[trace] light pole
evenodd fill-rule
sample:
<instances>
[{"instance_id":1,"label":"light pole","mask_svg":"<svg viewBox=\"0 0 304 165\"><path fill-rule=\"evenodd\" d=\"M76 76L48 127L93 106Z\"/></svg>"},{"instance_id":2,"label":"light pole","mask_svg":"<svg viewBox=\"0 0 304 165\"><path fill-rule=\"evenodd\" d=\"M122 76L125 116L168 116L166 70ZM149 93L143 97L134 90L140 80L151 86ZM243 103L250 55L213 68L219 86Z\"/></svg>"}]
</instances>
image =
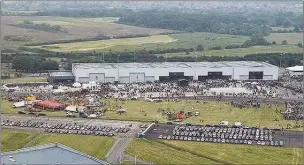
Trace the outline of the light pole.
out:
<instances>
[{"instance_id":1,"label":"light pole","mask_svg":"<svg viewBox=\"0 0 304 165\"><path fill-rule=\"evenodd\" d=\"M104 57L104 53L102 53L103 57L103 63L105 63Z\"/></svg>"},{"instance_id":2,"label":"light pole","mask_svg":"<svg viewBox=\"0 0 304 165\"><path fill-rule=\"evenodd\" d=\"M134 164L136 165L137 155L135 155L134 160Z\"/></svg>"},{"instance_id":3,"label":"light pole","mask_svg":"<svg viewBox=\"0 0 304 165\"><path fill-rule=\"evenodd\" d=\"M118 78L118 82L119 80L119 59L120 55L116 56L118 57L117 60L117 64L118 74L117 72Z\"/></svg>"}]
</instances>

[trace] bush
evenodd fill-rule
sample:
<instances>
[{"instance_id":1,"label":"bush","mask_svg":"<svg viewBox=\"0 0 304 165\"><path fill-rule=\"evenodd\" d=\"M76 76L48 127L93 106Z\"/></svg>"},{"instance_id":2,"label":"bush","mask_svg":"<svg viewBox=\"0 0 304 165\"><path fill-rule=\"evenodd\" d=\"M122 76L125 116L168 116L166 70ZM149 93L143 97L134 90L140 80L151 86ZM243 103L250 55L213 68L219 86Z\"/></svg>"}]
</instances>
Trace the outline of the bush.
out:
<instances>
[{"instance_id":1,"label":"bush","mask_svg":"<svg viewBox=\"0 0 304 165\"><path fill-rule=\"evenodd\" d=\"M302 48L303 46L303 44L302 43L298 43L297 46Z\"/></svg>"},{"instance_id":2,"label":"bush","mask_svg":"<svg viewBox=\"0 0 304 165\"><path fill-rule=\"evenodd\" d=\"M287 45L287 41L285 40L283 40L282 43L282 45Z\"/></svg>"}]
</instances>

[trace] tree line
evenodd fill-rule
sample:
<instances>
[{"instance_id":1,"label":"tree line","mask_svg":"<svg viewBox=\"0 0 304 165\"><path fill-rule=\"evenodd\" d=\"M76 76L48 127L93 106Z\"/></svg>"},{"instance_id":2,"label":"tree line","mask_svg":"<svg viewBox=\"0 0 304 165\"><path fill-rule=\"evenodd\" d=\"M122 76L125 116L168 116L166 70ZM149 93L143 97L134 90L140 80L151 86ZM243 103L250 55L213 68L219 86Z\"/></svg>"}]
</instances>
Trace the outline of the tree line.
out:
<instances>
[{"instance_id":1,"label":"tree line","mask_svg":"<svg viewBox=\"0 0 304 165\"><path fill-rule=\"evenodd\" d=\"M247 48L260 45L262 46L273 45L278 44L274 41L271 43L266 40L265 37L259 34L253 34L250 38L250 39L246 41L242 44L236 45L238 44L228 45L223 47L219 46L216 46L208 48L208 50L214 50L228 49ZM155 49L147 50L145 49L128 52L124 52L124 53L143 54L158 54L175 53L179 53L183 52L187 54L190 54L190 52L207 50L203 46L199 44L194 48L177 48L159 49ZM53 57L66 57L73 56L78 54L80 54L76 52L62 53L55 53L51 51L44 49L36 48L32 48L23 46L18 49L25 51L29 51L39 53L46 55L48 55L44 57L49 57L49 55ZM118 37L116 38L144 37L148 35L127 35L129 36L124 36ZM71 42L71 40L66 40L68 41L61 41L45 42L46 45L52 44L59 43ZM26 45L27 46L37 46L43 44L41 43L31 43ZM122 52L117 52L112 51L108 52L103 52L106 54L119 54ZM103 38L96 38L96 40L101 39L105 40L110 38L106 37L101 37ZM281 44L286 45L287 44L287 40L283 40ZM82 54L96 54L96 52L91 52L89 53L79 53ZM296 44L300 47L302 47L301 43ZM82 40L87 40L85 39L79 39L79 41ZM75 41L77 40L72 40Z\"/></svg>"},{"instance_id":2,"label":"tree line","mask_svg":"<svg viewBox=\"0 0 304 165\"><path fill-rule=\"evenodd\" d=\"M286 27L295 27L298 29L302 29L301 16L290 12L262 12L258 13L242 12L230 12L212 11L196 13L184 13L174 10L163 11L161 10L147 10L143 11L139 11L127 13L121 16L117 23L132 25L148 27L153 28L161 28L194 32L210 32L223 34L242 35L263 34L264 36L267 35L273 31L270 27L277 27L281 26Z\"/></svg>"},{"instance_id":3,"label":"tree line","mask_svg":"<svg viewBox=\"0 0 304 165\"><path fill-rule=\"evenodd\" d=\"M45 23L38 24L28 20L27 20L23 21L23 22L16 25L12 24L9 25L11 26L15 26L24 28L28 28L37 30L41 30L49 32L62 32L67 33L67 29L62 28L60 25L53 25Z\"/></svg>"},{"instance_id":4,"label":"tree line","mask_svg":"<svg viewBox=\"0 0 304 165\"><path fill-rule=\"evenodd\" d=\"M249 35L261 33L261 34L266 35L274 31L269 27L295 27L294 31L302 31L303 27L302 22L302 15L298 13L279 11L266 11L264 10L259 12L241 11L224 11L219 9L211 11L198 11L194 10L191 12L186 12L173 9L164 10L160 9L135 10L123 8L102 8L100 9L59 9L39 11L33 14L36 16L52 16L75 17L120 17L117 23L154 28L160 28L192 32L210 32L223 34L242 35Z\"/></svg>"},{"instance_id":5,"label":"tree line","mask_svg":"<svg viewBox=\"0 0 304 165\"><path fill-rule=\"evenodd\" d=\"M211 62L226 61L263 61L277 66L286 67L297 65L301 65L301 61L303 60L303 54L299 53L288 53L284 54L280 53L265 53L251 54L243 56L205 56L200 53L197 57L191 56L177 56L171 57L159 56L147 53L143 54L136 54L125 52L127 53L115 54L104 54L100 53L92 54L80 54L68 57L66 60L66 69L71 69L71 63L117 63L118 61L122 63L137 62L141 63L142 62L194 62L207 61ZM36 72L50 70L54 70L58 69L58 63L54 61L50 60L46 60L46 58L39 55L27 55L19 53L13 54L3 54L2 59L3 62L12 62L14 67L17 71L30 72Z\"/></svg>"},{"instance_id":6,"label":"tree line","mask_svg":"<svg viewBox=\"0 0 304 165\"><path fill-rule=\"evenodd\" d=\"M4 56L4 60L3 61L11 62L12 63L12 67L17 71L26 72L44 72L50 70L57 70L59 69L59 65L56 61L50 60L45 60L47 59L38 55L30 55L32 56L24 55L19 55L17 56L12 56L10 57Z\"/></svg>"}]
</instances>

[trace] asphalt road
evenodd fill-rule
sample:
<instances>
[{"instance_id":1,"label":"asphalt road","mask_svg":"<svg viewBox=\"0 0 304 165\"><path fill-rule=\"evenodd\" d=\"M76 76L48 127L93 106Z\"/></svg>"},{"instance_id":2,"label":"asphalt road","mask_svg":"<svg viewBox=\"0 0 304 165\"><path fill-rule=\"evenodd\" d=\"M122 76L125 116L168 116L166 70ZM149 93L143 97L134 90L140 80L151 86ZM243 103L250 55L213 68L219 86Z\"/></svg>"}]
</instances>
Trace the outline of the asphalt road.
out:
<instances>
[{"instance_id":1,"label":"asphalt road","mask_svg":"<svg viewBox=\"0 0 304 165\"><path fill-rule=\"evenodd\" d=\"M115 142L105 157L106 161L113 165L116 164L120 164L124 158L125 156L125 151L127 148L132 139L139 130L140 129L138 125L134 126L133 125L133 129L127 133L116 137L116 141Z\"/></svg>"}]
</instances>

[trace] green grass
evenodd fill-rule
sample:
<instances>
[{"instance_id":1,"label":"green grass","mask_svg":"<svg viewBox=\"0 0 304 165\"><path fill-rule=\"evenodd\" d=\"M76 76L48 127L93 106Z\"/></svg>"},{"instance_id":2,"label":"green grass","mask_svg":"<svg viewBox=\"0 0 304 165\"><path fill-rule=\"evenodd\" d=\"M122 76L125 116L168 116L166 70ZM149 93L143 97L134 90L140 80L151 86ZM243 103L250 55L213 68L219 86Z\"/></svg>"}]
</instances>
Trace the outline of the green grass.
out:
<instances>
[{"instance_id":1,"label":"green grass","mask_svg":"<svg viewBox=\"0 0 304 165\"><path fill-rule=\"evenodd\" d=\"M41 134L35 141L32 145L33 146L46 144L53 143L59 143L67 146L94 157L99 159L103 159L109 150L112 146L114 142L114 138L95 136L80 135L60 134Z\"/></svg>"},{"instance_id":2,"label":"green grass","mask_svg":"<svg viewBox=\"0 0 304 165\"><path fill-rule=\"evenodd\" d=\"M59 65L61 62L61 58L57 57L50 57L48 58L47 59L47 60L51 60L56 61Z\"/></svg>"},{"instance_id":3,"label":"green grass","mask_svg":"<svg viewBox=\"0 0 304 165\"><path fill-rule=\"evenodd\" d=\"M107 119L132 120L150 121L157 120L161 122L166 122L167 120L162 114L157 112L158 108L165 109L169 108L172 111L179 112L180 110L189 111L196 111L200 112L200 116L194 116L187 119L184 122L204 124L217 124L221 121L226 120L231 124L238 121L241 122L247 126L257 126L275 128L280 128L283 126L285 129L287 124L296 125L296 121L288 121L283 119L280 113L275 113L276 109L280 110L278 111L284 110L284 106L274 107L275 106L270 107L262 105L260 109L251 108L245 109L240 109L232 107L230 103L209 101L205 103L196 103L196 101L167 102L155 103L148 102L144 101L134 100L136 101L130 101L122 102L118 101L118 105L120 105L128 111L124 114L120 115L113 111L107 111L105 115L100 118ZM109 103L105 102L109 108L110 107L116 104L113 100ZM203 119L203 123L199 122ZM146 112L141 112L143 110ZM276 119L277 121L273 121Z\"/></svg>"},{"instance_id":4,"label":"green grass","mask_svg":"<svg viewBox=\"0 0 304 165\"><path fill-rule=\"evenodd\" d=\"M34 131L14 130L8 130L4 129L1 133L1 137L2 151L6 152L15 150L23 148L25 145L30 144L28 147L46 144L53 143L59 143L82 152L99 159L103 159L109 150L112 146L114 142L114 138L107 137L93 136L82 135L62 134L50 134L42 133Z\"/></svg>"},{"instance_id":5,"label":"green grass","mask_svg":"<svg viewBox=\"0 0 304 165\"><path fill-rule=\"evenodd\" d=\"M288 44L293 45L295 45L299 43L303 43L303 33L274 33L270 34L270 35L266 37L266 40L269 42L273 42L274 40L277 44L281 44L283 40L286 40Z\"/></svg>"},{"instance_id":6,"label":"green grass","mask_svg":"<svg viewBox=\"0 0 304 165\"><path fill-rule=\"evenodd\" d=\"M201 163L208 164L218 164L217 162L195 155L191 153L188 153L178 149L173 148L163 144L157 142L144 139L134 139L129 145L126 151L128 154L133 156L138 155L138 158L148 162L152 162L155 164L203 164Z\"/></svg>"},{"instance_id":7,"label":"green grass","mask_svg":"<svg viewBox=\"0 0 304 165\"><path fill-rule=\"evenodd\" d=\"M24 147L26 144L39 135L39 133L38 132L30 131L25 131L9 130L5 130L5 129L1 131L1 142L2 152L6 152L16 150Z\"/></svg>"},{"instance_id":8,"label":"green grass","mask_svg":"<svg viewBox=\"0 0 304 165\"><path fill-rule=\"evenodd\" d=\"M134 139L128 147L127 149L127 153L132 156L137 155L141 160L151 161L155 164L214 164L218 163L223 164L288 164L298 165L303 162L303 149L299 148L289 148L267 147L243 145L221 144L198 142L170 141L153 141L145 139Z\"/></svg>"},{"instance_id":9,"label":"green grass","mask_svg":"<svg viewBox=\"0 0 304 165\"><path fill-rule=\"evenodd\" d=\"M158 54L158 56L165 56L169 57L178 56L191 56L195 57L197 55L198 57L204 55L204 54L207 56L244 56L249 54L266 53L301 53L303 52L302 48L297 47L299 46L289 45L277 45L273 46L256 46L248 48L229 49L219 50L208 50L204 52L191 52L191 53L187 55L186 53L172 53L162 54Z\"/></svg>"},{"instance_id":10,"label":"green grass","mask_svg":"<svg viewBox=\"0 0 304 165\"><path fill-rule=\"evenodd\" d=\"M4 101L1 101L1 105L2 109L1 110L1 114L17 114L17 113L19 109L16 109L12 108L12 105L13 103L6 100L2 100Z\"/></svg>"},{"instance_id":11,"label":"green grass","mask_svg":"<svg viewBox=\"0 0 304 165\"><path fill-rule=\"evenodd\" d=\"M271 27L272 29L276 31L279 30L294 30L294 27L290 27L286 28L282 27Z\"/></svg>"},{"instance_id":12,"label":"green grass","mask_svg":"<svg viewBox=\"0 0 304 165\"><path fill-rule=\"evenodd\" d=\"M130 161L124 161L120 164L123 165L134 165L136 164Z\"/></svg>"},{"instance_id":13,"label":"green grass","mask_svg":"<svg viewBox=\"0 0 304 165\"><path fill-rule=\"evenodd\" d=\"M33 23L42 24L40 23L45 23L53 25L68 26L73 26L81 24L85 24L82 26L93 25L97 26L100 25L102 23L113 23L119 19L120 18L115 17L111 17L93 18L75 18L57 17L35 17Z\"/></svg>"},{"instance_id":14,"label":"green grass","mask_svg":"<svg viewBox=\"0 0 304 165\"><path fill-rule=\"evenodd\" d=\"M96 41L77 42L71 43L61 44L57 44L41 46L33 46L33 48L40 48L52 51L61 52L67 52L86 51L96 51L106 49L111 49L116 46L120 46L122 45L127 47L130 46L135 45L139 45L153 43L165 43L174 42L175 40L167 35L154 35L156 36L143 37L133 38L115 39ZM116 51L115 48L114 51Z\"/></svg>"},{"instance_id":15,"label":"green grass","mask_svg":"<svg viewBox=\"0 0 304 165\"><path fill-rule=\"evenodd\" d=\"M16 83L29 82L45 82L48 80L44 77L23 77L19 78L7 79L2 79L2 84L12 83Z\"/></svg>"},{"instance_id":16,"label":"green grass","mask_svg":"<svg viewBox=\"0 0 304 165\"><path fill-rule=\"evenodd\" d=\"M3 41L3 48L15 49L16 50L21 46L27 43L37 43L54 41L63 40L73 40L81 38L86 39L93 38L99 36L122 36L129 35L146 34L155 35L161 33L172 32L172 30L163 29L147 28L126 25L114 23L118 18L114 17L92 18L76 18L44 16L4 16L2 20L3 25L2 30L3 34L8 35L22 35L26 34L34 38L32 41L26 42L19 42ZM27 28L22 28L9 25L16 25L20 23L25 20L29 20L37 24L45 23L53 25L60 25L62 28L67 29L68 33L54 33L43 31L38 31Z\"/></svg>"},{"instance_id":17,"label":"green grass","mask_svg":"<svg viewBox=\"0 0 304 165\"><path fill-rule=\"evenodd\" d=\"M217 102L211 101L204 103L196 103L196 101L167 102L156 103L146 102L148 101L133 100L135 101L129 101L123 102L119 101L116 103L124 108L128 111L120 116L116 111L107 111L104 116L99 117L102 119L124 120L145 121L152 121L157 120L160 122L167 122L167 119L159 112L156 111L159 109L168 109L168 108L172 111L178 112L182 110L186 111L196 111L200 112L200 116L194 116L184 120L185 123L208 124L217 124L221 121L227 121L231 124L234 124L234 122L241 122L247 126L253 126L275 128L286 128L288 123L292 126L298 125L297 121L293 121L283 120L281 113L275 113L276 109L279 111L284 110L284 106L270 107L263 105L258 109L252 108L244 109L240 109L232 107L229 103L221 102ZM2 114L16 114L20 109L15 109L11 108L12 104L7 101L3 101L2 105L3 109ZM47 116L62 117L66 116L64 111L51 112L49 111L43 111ZM115 101L111 100L109 101L105 101L107 107L112 107L116 105ZM302 130L302 128L297 128L296 130Z\"/></svg>"},{"instance_id":18,"label":"green grass","mask_svg":"<svg viewBox=\"0 0 304 165\"><path fill-rule=\"evenodd\" d=\"M32 48L38 48L56 52L83 51L100 51L105 52L110 51L119 52L128 51L141 50L145 48L147 50L161 49L182 48L194 48L199 44L203 45L204 48L208 48L212 47L219 46L223 47L227 45L237 44L241 44L249 38L245 36L240 36L220 34L210 33L184 33L180 34L160 35L156 35L148 37L130 38L93 41L80 42L61 44L57 44L41 46L32 46Z\"/></svg>"}]
</instances>

